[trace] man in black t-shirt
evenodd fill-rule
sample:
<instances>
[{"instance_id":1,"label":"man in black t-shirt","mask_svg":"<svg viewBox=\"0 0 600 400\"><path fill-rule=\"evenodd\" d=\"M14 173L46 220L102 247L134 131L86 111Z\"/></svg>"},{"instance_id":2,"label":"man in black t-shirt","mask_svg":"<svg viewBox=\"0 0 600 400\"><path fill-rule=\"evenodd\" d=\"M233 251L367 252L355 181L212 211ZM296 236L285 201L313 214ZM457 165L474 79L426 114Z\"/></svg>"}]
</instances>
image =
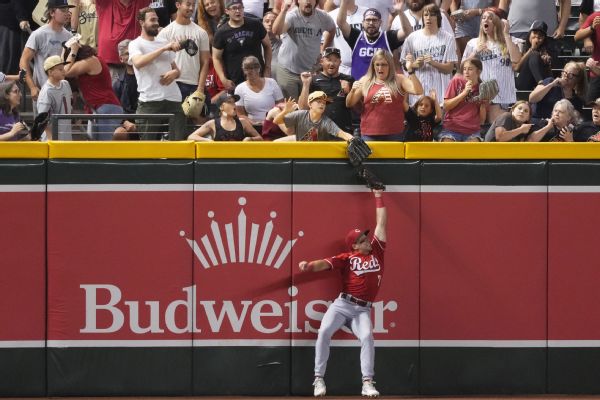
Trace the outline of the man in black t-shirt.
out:
<instances>
[{"instance_id":1,"label":"man in black t-shirt","mask_svg":"<svg viewBox=\"0 0 600 400\"><path fill-rule=\"evenodd\" d=\"M243 58L250 55L257 57L260 61L264 77L270 77L271 53L271 46L269 38L261 21L256 18L244 18L244 8L242 0L226 0L225 5L229 18L228 22L220 26L215 33L213 44L213 63L216 71L225 89L231 90L238 84L245 80L241 67Z\"/></svg>"},{"instance_id":2,"label":"man in black t-shirt","mask_svg":"<svg viewBox=\"0 0 600 400\"><path fill-rule=\"evenodd\" d=\"M352 76L340 73L339 69L341 62L340 50L336 48L330 47L324 50L320 62L322 70L313 76L308 72L301 73L302 86L302 90L300 94L298 104L301 109L309 109L308 102L308 94L317 91L324 91L332 102L327 104L325 111L325 115L335 122L341 129L347 132L352 132L352 117L351 110L346 107L345 102L347 94L350 90L355 79Z\"/></svg>"}]
</instances>

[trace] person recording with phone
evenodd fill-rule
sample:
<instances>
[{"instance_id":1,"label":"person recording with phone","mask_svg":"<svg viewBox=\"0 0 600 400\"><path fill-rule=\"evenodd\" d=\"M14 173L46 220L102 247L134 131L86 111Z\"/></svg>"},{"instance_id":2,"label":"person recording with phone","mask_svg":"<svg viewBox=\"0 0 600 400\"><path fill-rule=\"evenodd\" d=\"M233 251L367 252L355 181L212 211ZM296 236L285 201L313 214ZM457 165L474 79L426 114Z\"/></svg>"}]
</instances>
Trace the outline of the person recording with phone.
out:
<instances>
[{"instance_id":1,"label":"person recording with phone","mask_svg":"<svg viewBox=\"0 0 600 400\"><path fill-rule=\"evenodd\" d=\"M551 114L551 118L546 121L542 120L539 124L543 127L529 135L528 141L539 142L574 142L574 137L575 127L580 121L580 116L571 102L566 99L562 99L555 104Z\"/></svg>"},{"instance_id":2,"label":"person recording with phone","mask_svg":"<svg viewBox=\"0 0 600 400\"><path fill-rule=\"evenodd\" d=\"M26 125L21 121L18 109L21 99L22 94L20 88L14 81L4 83L0 84L0 141L7 141L30 140L30 135Z\"/></svg>"}]
</instances>

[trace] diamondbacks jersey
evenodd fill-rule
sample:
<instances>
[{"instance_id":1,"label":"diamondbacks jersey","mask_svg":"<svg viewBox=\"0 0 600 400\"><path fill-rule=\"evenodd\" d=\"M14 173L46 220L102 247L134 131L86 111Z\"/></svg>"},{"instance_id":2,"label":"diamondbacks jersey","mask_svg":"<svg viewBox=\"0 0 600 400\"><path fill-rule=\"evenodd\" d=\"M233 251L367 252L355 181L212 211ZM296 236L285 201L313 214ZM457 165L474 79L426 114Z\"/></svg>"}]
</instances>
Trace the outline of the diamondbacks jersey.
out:
<instances>
[{"instance_id":1,"label":"diamondbacks jersey","mask_svg":"<svg viewBox=\"0 0 600 400\"><path fill-rule=\"evenodd\" d=\"M401 60L405 60L408 53L412 54L416 58L429 54L436 61L442 63L453 62L457 62L457 56L454 35L439 29L436 35L426 35L424 30L419 30L410 34L402 47ZM448 85L452 77L452 74L444 74L429 64L425 64L415 72L422 85L424 93L428 93L432 89L436 90L438 100L441 106L444 100L441 94L445 92ZM410 106L414 105L420 96L410 95L409 100Z\"/></svg>"},{"instance_id":2,"label":"diamondbacks jersey","mask_svg":"<svg viewBox=\"0 0 600 400\"><path fill-rule=\"evenodd\" d=\"M343 253L324 260L331 265L333 270L341 270L342 276L342 291L353 296L366 301L374 301L380 287L384 269L384 260L385 242L381 241L374 236L371 241L372 249L371 254L365 255L358 252L353 252Z\"/></svg>"},{"instance_id":3,"label":"diamondbacks jersey","mask_svg":"<svg viewBox=\"0 0 600 400\"><path fill-rule=\"evenodd\" d=\"M500 47L497 42L491 41L486 41L487 49L481 52L477 52L478 38L472 38L467 44L463 56L463 60L477 53L478 57L482 61L483 67L481 78L483 81L492 79L496 79L498 83L499 91L498 95L491 101L496 104L512 104L516 101L515 76L507 49L505 55L503 55Z\"/></svg>"},{"instance_id":4,"label":"diamondbacks jersey","mask_svg":"<svg viewBox=\"0 0 600 400\"><path fill-rule=\"evenodd\" d=\"M351 74L352 57L352 50L347 42L344 38L339 27L336 22L336 32L333 41L333 47L340 49L341 57L341 63L339 70L341 73L349 75ZM358 5L356 11L352 14L347 16L346 20L351 27L362 31L362 25L363 15L367 8L359 6ZM329 12L329 14L335 22L339 11L339 7Z\"/></svg>"}]
</instances>

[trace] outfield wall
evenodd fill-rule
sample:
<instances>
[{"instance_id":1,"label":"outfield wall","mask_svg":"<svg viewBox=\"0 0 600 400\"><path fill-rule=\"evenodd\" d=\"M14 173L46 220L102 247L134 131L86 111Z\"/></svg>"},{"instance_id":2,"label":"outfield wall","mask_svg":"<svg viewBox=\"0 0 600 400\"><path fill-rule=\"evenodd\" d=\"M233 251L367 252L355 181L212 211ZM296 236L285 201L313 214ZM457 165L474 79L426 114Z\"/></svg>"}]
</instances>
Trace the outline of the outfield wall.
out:
<instances>
[{"instance_id":1,"label":"outfield wall","mask_svg":"<svg viewBox=\"0 0 600 400\"><path fill-rule=\"evenodd\" d=\"M342 252L344 235L352 227L374 227L373 195L357 180L345 158L343 143L207 143L57 143L0 144L0 271L0 396L221 395L311 395L315 334L328 303L340 292L340 281L335 272L299 274L297 263ZM389 216L385 272L378 301L373 308L378 389L385 395L600 393L600 315L595 311L599 304L600 265L595 245L600 219L600 147L588 144L376 144L367 165L388 185L385 200ZM360 391L359 346L349 331L341 331L335 336L327 375L328 395L353 395Z\"/></svg>"}]
</instances>

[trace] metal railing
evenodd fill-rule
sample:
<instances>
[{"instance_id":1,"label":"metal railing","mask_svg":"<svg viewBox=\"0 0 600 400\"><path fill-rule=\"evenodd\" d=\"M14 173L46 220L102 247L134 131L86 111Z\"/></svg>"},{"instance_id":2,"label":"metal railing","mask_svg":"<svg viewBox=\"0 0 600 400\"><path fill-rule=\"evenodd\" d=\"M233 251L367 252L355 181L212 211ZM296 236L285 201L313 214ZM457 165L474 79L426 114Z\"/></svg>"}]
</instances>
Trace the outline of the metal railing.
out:
<instances>
[{"instance_id":1,"label":"metal railing","mask_svg":"<svg viewBox=\"0 0 600 400\"><path fill-rule=\"evenodd\" d=\"M143 135L157 135L158 140L162 140L165 135L169 134L169 127L173 122L174 118L174 114L53 114L50 119L52 138L60 140L73 140L73 135L81 135L88 138L83 140L111 140L115 129L119 127L124 120L144 121L156 121L156 123L146 124L152 126L152 131L144 130ZM76 120L86 121L89 123L79 125L80 129L73 131L73 123ZM68 121L67 125L68 129L61 131L61 122L66 120ZM143 132L136 131L127 133L141 133ZM119 121L118 125L113 121ZM85 132L82 128L85 127Z\"/></svg>"}]
</instances>

